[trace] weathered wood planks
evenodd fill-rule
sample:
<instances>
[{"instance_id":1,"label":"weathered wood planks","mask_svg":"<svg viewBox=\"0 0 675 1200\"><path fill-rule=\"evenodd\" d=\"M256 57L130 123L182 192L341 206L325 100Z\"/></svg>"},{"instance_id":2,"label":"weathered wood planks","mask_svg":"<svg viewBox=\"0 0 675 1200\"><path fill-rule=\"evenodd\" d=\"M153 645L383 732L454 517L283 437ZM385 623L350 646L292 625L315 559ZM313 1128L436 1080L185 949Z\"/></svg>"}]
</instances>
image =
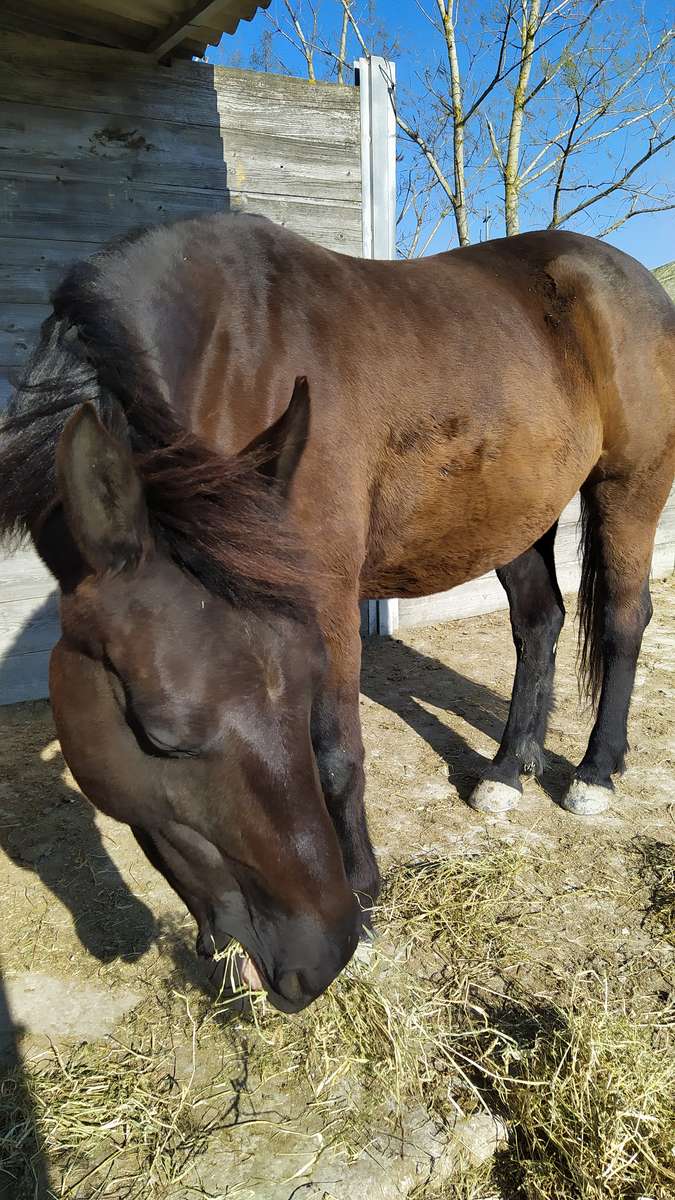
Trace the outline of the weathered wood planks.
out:
<instances>
[{"instance_id":1,"label":"weathered wood planks","mask_svg":"<svg viewBox=\"0 0 675 1200\"><path fill-rule=\"evenodd\" d=\"M53 106L77 111L107 113L133 120L158 118L181 126L202 126L249 133L252 138L260 134L349 146L359 143L359 98L355 89L288 77L213 66L203 63L178 63L154 67L144 55L111 51L103 48L4 34L0 46L0 101Z\"/></svg>"}]
</instances>

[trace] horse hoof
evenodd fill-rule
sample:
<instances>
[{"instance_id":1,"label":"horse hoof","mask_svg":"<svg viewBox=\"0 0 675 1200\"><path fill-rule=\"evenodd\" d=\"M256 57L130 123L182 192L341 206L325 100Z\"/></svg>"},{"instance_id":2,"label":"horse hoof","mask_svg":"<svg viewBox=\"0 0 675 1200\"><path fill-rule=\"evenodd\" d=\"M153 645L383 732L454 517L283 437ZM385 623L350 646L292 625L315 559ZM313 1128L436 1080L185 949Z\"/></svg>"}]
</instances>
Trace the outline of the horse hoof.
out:
<instances>
[{"instance_id":1,"label":"horse hoof","mask_svg":"<svg viewBox=\"0 0 675 1200\"><path fill-rule=\"evenodd\" d=\"M561 807L572 814L580 816L587 816L598 815L608 809L613 792L609 789L598 785L590 784L578 779L574 779L561 802Z\"/></svg>"},{"instance_id":2,"label":"horse hoof","mask_svg":"<svg viewBox=\"0 0 675 1200\"><path fill-rule=\"evenodd\" d=\"M358 962L365 965L370 965L372 961L375 950L375 935L371 932L366 935L362 934L353 955L353 962Z\"/></svg>"},{"instance_id":3,"label":"horse hoof","mask_svg":"<svg viewBox=\"0 0 675 1200\"><path fill-rule=\"evenodd\" d=\"M492 815L497 815L505 813L517 807L521 799L521 792L517 789L493 780L484 779L474 789L468 801L470 806L477 811Z\"/></svg>"}]
</instances>

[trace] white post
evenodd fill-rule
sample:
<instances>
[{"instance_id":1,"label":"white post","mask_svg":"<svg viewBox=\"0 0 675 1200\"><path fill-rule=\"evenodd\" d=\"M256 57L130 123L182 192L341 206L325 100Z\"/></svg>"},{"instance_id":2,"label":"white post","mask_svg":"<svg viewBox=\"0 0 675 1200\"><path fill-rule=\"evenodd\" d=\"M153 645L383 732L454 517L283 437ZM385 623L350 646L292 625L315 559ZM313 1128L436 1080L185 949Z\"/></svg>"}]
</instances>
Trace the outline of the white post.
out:
<instances>
[{"instance_id":1,"label":"white post","mask_svg":"<svg viewBox=\"0 0 675 1200\"><path fill-rule=\"evenodd\" d=\"M363 257L390 259L395 257L396 200L396 125L391 93L395 87L395 65L380 57L358 59L354 65L357 83L360 90L362 201L363 213Z\"/></svg>"},{"instance_id":2,"label":"white post","mask_svg":"<svg viewBox=\"0 0 675 1200\"><path fill-rule=\"evenodd\" d=\"M363 223L363 255L368 258L391 259L395 257L396 210L396 120L392 101L395 84L395 65L379 56L358 59L354 65L357 85L360 89L362 200ZM367 603L370 613L375 602L378 634L385 636L392 636L398 629L398 600L394 598ZM372 617L368 624L372 629Z\"/></svg>"}]
</instances>

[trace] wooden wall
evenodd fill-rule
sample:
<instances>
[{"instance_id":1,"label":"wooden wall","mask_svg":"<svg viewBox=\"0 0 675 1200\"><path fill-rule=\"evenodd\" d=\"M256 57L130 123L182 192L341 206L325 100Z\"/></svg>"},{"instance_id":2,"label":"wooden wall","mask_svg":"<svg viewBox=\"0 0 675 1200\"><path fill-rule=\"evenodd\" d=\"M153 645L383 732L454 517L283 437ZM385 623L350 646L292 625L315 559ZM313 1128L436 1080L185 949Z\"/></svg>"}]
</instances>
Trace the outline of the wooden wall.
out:
<instances>
[{"instance_id":1,"label":"wooden wall","mask_svg":"<svg viewBox=\"0 0 675 1200\"><path fill-rule=\"evenodd\" d=\"M9 392L8 374L22 364L48 310L49 291L68 265L114 236L138 225L234 207L262 213L329 247L360 255L362 250L360 95L356 89L186 62L165 66L152 65L143 55L0 32L0 404ZM47 655L58 631L52 581L31 552L0 561L0 704L46 694Z\"/></svg>"},{"instance_id":2,"label":"wooden wall","mask_svg":"<svg viewBox=\"0 0 675 1200\"><path fill-rule=\"evenodd\" d=\"M49 288L69 263L131 227L231 206L261 212L332 248L361 254L360 122L358 93L353 89L191 63L155 67L140 55L0 33L0 374L21 363L46 311Z\"/></svg>"}]
</instances>

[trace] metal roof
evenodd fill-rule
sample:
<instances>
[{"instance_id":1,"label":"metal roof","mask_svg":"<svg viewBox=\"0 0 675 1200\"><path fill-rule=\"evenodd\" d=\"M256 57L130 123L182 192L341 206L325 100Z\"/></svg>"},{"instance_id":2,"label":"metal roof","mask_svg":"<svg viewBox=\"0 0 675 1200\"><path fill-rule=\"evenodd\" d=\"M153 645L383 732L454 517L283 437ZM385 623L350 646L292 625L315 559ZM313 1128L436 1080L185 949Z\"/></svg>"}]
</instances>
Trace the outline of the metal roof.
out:
<instances>
[{"instance_id":1,"label":"metal roof","mask_svg":"<svg viewBox=\"0 0 675 1200\"><path fill-rule=\"evenodd\" d=\"M86 43L145 52L158 60L172 54L183 57L201 56L209 44L218 44L223 34L234 34L240 20L251 20L257 11L268 7L270 0L2 0L0 7L0 28L29 34L78 40Z\"/></svg>"}]
</instances>

